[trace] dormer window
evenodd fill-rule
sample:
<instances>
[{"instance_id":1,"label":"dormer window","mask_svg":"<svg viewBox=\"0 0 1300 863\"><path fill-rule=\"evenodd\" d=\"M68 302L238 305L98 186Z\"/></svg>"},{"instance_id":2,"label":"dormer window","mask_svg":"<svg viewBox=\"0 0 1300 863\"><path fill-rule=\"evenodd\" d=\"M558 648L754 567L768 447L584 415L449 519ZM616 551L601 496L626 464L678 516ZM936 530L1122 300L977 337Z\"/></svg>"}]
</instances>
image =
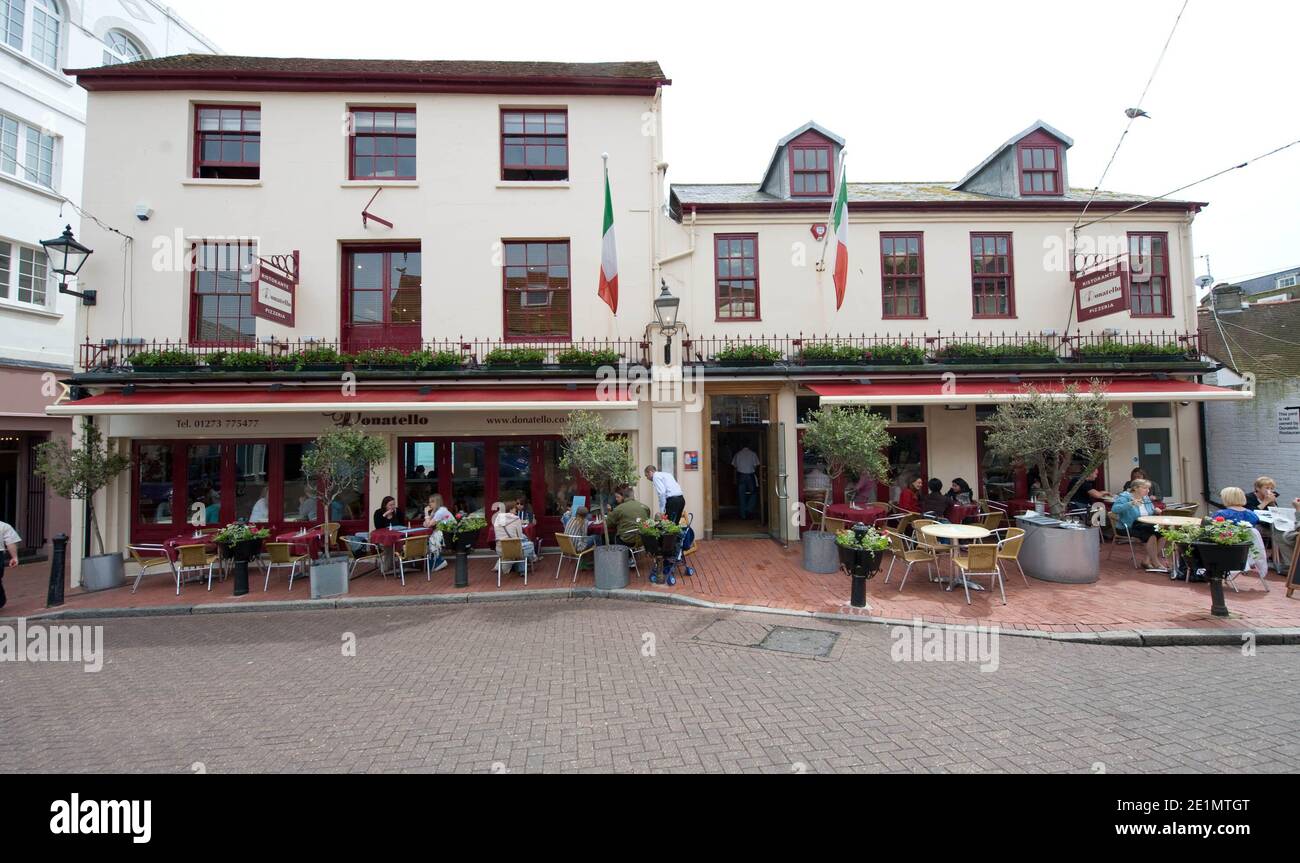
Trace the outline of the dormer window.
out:
<instances>
[{"instance_id":1,"label":"dormer window","mask_svg":"<svg viewBox=\"0 0 1300 863\"><path fill-rule=\"evenodd\" d=\"M831 149L829 145L792 145L790 149L791 177L791 194L797 196L827 196L831 194Z\"/></svg>"},{"instance_id":2,"label":"dormer window","mask_svg":"<svg viewBox=\"0 0 1300 863\"><path fill-rule=\"evenodd\" d=\"M1019 157L1021 173L1021 194L1026 195L1059 195L1063 192L1061 176L1061 161L1058 147L1051 145L1022 145L1019 149Z\"/></svg>"}]
</instances>

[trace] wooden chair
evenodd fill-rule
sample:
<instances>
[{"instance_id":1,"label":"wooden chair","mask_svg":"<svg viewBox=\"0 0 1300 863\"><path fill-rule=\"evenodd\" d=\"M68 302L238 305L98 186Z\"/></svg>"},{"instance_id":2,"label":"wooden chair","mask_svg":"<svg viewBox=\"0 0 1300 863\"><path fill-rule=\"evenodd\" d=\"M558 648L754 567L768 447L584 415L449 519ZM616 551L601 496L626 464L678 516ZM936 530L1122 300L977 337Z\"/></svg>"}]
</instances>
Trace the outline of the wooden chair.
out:
<instances>
[{"instance_id":1,"label":"wooden chair","mask_svg":"<svg viewBox=\"0 0 1300 863\"><path fill-rule=\"evenodd\" d=\"M1001 571L998 565L998 544L973 544L965 547L962 552L954 554L953 563L961 572L961 578L968 605L971 603L968 579L973 576L989 576L996 581L1000 589L1003 605L1007 604Z\"/></svg>"},{"instance_id":2,"label":"wooden chair","mask_svg":"<svg viewBox=\"0 0 1300 863\"><path fill-rule=\"evenodd\" d=\"M428 534L419 536L408 537L403 540L400 547L395 551L394 556L401 584L405 584L404 578L405 568L410 565L423 562L426 573L426 580L431 582L431 556Z\"/></svg>"},{"instance_id":3,"label":"wooden chair","mask_svg":"<svg viewBox=\"0 0 1300 863\"><path fill-rule=\"evenodd\" d=\"M896 562L903 561L906 566L899 588L901 592L912 567L917 563L926 562L933 581L937 557L935 550L929 547L923 547L913 538L907 537L900 533L887 529L885 532L890 541L892 557L884 582L888 583Z\"/></svg>"},{"instance_id":4,"label":"wooden chair","mask_svg":"<svg viewBox=\"0 0 1300 863\"><path fill-rule=\"evenodd\" d=\"M1023 545L1026 530L1018 527L1010 527L992 531L996 539L998 551L997 558L1000 564L1004 561L1013 562L1022 576L1026 586L1030 584L1018 560L1018 556Z\"/></svg>"},{"instance_id":5,"label":"wooden chair","mask_svg":"<svg viewBox=\"0 0 1300 863\"><path fill-rule=\"evenodd\" d=\"M555 577L558 580L564 560L573 560L575 564L573 579L575 585L583 558L594 553L595 545L589 545L583 549L578 549L574 536L564 533L556 533L555 537L557 546L560 550L560 554Z\"/></svg>"},{"instance_id":6,"label":"wooden chair","mask_svg":"<svg viewBox=\"0 0 1300 863\"><path fill-rule=\"evenodd\" d=\"M528 566L528 560L523 550L523 540L518 538L503 538L498 540L499 551L496 565L498 589L501 585L502 573L506 565L523 564L524 585L527 586Z\"/></svg>"},{"instance_id":7,"label":"wooden chair","mask_svg":"<svg viewBox=\"0 0 1300 863\"><path fill-rule=\"evenodd\" d=\"M176 578L176 570L162 545L153 545L132 545L128 547L131 561L137 564L140 570L135 580L131 593L135 593L143 577L153 568L159 568L164 569ZM179 581L177 577L177 592L179 596Z\"/></svg>"},{"instance_id":8,"label":"wooden chair","mask_svg":"<svg viewBox=\"0 0 1300 863\"><path fill-rule=\"evenodd\" d=\"M373 564L381 573L381 575L386 575L384 563L384 549L376 544L370 543L355 536L348 536L343 538L343 545L349 557L349 581L353 578L356 568L363 563Z\"/></svg>"},{"instance_id":9,"label":"wooden chair","mask_svg":"<svg viewBox=\"0 0 1300 863\"><path fill-rule=\"evenodd\" d=\"M305 573L311 562L310 555L295 555L292 551L292 544L285 542L271 542L263 544L268 557L265 567L264 593L269 589L269 580L273 570L286 567L289 569L289 582L288 589L292 590L292 581L301 565Z\"/></svg>"},{"instance_id":10,"label":"wooden chair","mask_svg":"<svg viewBox=\"0 0 1300 863\"><path fill-rule=\"evenodd\" d=\"M205 545L182 545L177 547L178 560L176 564L178 585L177 590L177 596L180 592L180 583L184 578L184 574L191 571L200 572L207 569L208 577L208 589L211 590L213 575L219 565L219 555L208 553Z\"/></svg>"}]
</instances>

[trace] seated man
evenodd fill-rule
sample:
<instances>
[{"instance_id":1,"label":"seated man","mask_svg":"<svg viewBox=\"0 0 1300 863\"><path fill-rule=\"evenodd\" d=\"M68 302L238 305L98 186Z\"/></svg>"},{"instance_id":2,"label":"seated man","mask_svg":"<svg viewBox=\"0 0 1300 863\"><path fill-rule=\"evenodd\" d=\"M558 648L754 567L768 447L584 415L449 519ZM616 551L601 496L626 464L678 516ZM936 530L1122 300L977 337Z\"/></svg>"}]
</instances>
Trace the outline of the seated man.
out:
<instances>
[{"instance_id":1,"label":"seated man","mask_svg":"<svg viewBox=\"0 0 1300 863\"><path fill-rule=\"evenodd\" d=\"M611 541L627 545L635 545L637 541L634 534L638 520L648 520L651 516L650 509L634 497L631 488L626 487L614 493L615 505L607 517L607 526ZM630 534L626 538L623 534Z\"/></svg>"}]
</instances>

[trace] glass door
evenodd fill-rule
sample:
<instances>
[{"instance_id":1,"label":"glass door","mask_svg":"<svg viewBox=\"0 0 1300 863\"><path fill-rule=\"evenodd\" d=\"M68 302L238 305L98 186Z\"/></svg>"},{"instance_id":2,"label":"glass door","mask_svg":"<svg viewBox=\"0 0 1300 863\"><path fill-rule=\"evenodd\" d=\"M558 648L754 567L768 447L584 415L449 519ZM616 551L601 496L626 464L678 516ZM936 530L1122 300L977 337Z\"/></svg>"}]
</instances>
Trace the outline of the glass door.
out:
<instances>
[{"instance_id":1,"label":"glass door","mask_svg":"<svg viewBox=\"0 0 1300 863\"><path fill-rule=\"evenodd\" d=\"M373 348L417 349L421 341L421 306L422 278L420 246L350 248L344 255L342 339L345 351L352 352Z\"/></svg>"}]
</instances>

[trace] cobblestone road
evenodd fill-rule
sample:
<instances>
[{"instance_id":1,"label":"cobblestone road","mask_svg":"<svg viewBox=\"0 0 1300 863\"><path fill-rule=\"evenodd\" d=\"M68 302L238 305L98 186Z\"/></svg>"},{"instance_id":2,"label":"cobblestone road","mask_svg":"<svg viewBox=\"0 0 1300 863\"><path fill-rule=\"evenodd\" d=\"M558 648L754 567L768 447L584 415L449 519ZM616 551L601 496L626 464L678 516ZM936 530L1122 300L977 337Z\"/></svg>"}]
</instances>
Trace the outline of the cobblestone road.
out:
<instances>
[{"instance_id":1,"label":"cobblestone road","mask_svg":"<svg viewBox=\"0 0 1300 863\"><path fill-rule=\"evenodd\" d=\"M974 662L894 662L889 627L676 608L636 602L572 600L274 614L227 614L105 621L103 671L88 674L77 664L0 662L0 771L604 771L1251 771L1300 769L1300 745L1287 733L1299 720L1298 647L1261 647L1253 657L1228 647L1162 648L1094 647L1003 637L995 672L981 672ZM778 625L838 632L829 656L820 658L755 648ZM343 655L353 636L356 656Z\"/></svg>"}]
</instances>

